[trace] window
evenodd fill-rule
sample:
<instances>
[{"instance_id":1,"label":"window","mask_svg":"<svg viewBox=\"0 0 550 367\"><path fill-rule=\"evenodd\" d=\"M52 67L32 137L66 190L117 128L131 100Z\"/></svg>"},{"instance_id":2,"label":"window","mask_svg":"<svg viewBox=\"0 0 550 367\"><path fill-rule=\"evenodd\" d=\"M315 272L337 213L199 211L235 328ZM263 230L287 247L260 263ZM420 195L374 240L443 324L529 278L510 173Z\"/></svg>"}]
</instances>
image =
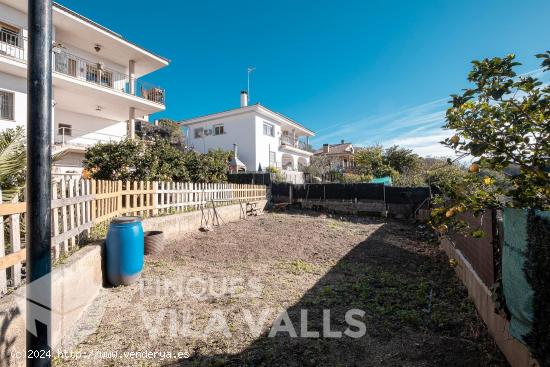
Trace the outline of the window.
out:
<instances>
[{"instance_id":1,"label":"window","mask_svg":"<svg viewBox=\"0 0 550 367\"><path fill-rule=\"evenodd\" d=\"M264 135L273 136L274 136L274 127L273 125L268 123L264 123L263 126L263 131Z\"/></svg>"},{"instance_id":2,"label":"window","mask_svg":"<svg viewBox=\"0 0 550 367\"><path fill-rule=\"evenodd\" d=\"M99 81L99 71L97 67L93 65L87 64L86 67L86 81L91 82L98 83Z\"/></svg>"},{"instance_id":3,"label":"window","mask_svg":"<svg viewBox=\"0 0 550 367\"><path fill-rule=\"evenodd\" d=\"M221 135L225 134L224 127L224 125L215 125L214 128L214 135Z\"/></svg>"},{"instance_id":4,"label":"window","mask_svg":"<svg viewBox=\"0 0 550 367\"><path fill-rule=\"evenodd\" d=\"M110 71L102 71L100 72L101 78L101 85L112 88L113 86L113 73Z\"/></svg>"},{"instance_id":5,"label":"window","mask_svg":"<svg viewBox=\"0 0 550 367\"><path fill-rule=\"evenodd\" d=\"M0 90L0 119L9 120L14 120L14 93Z\"/></svg>"},{"instance_id":6,"label":"window","mask_svg":"<svg viewBox=\"0 0 550 367\"><path fill-rule=\"evenodd\" d=\"M69 57L68 62L68 75L75 77L77 76L77 61L74 59Z\"/></svg>"},{"instance_id":7,"label":"window","mask_svg":"<svg viewBox=\"0 0 550 367\"><path fill-rule=\"evenodd\" d=\"M204 135L204 129L202 128L198 128L194 129L194 137L197 138L202 138Z\"/></svg>"},{"instance_id":8,"label":"window","mask_svg":"<svg viewBox=\"0 0 550 367\"><path fill-rule=\"evenodd\" d=\"M66 124L60 124L62 123L58 124L58 135L63 136L72 136L72 125Z\"/></svg>"},{"instance_id":9,"label":"window","mask_svg":"<svg viewBox=\"0 0 550 367\"><path fill-rule=\"evenodd\" d=\"M64 53L54 53L54 67L55 71L71 76L76 77L77 75L77 61L73 58Z\"/></svg>"},{"instance_id":10,"label":"window","mask_svg":"<svg viewBox=\"0 0 550 367\"><path fill-rule=\"evenodd\" d=\"M0 42L6 43L10 45L18 47L22 47L20 36L20 29L2 22L0 22Z\"/></svg>"},{"instance_id":11,"label":"window","mask_svg":"<svg viewBox=\"0 0 550 367\"><path fill-rule=\"evenodd\" d=\"M271 166L276 166L276 152L272 151L270 151L269 154L269 161Z\"/></svg>"}]
</instances>

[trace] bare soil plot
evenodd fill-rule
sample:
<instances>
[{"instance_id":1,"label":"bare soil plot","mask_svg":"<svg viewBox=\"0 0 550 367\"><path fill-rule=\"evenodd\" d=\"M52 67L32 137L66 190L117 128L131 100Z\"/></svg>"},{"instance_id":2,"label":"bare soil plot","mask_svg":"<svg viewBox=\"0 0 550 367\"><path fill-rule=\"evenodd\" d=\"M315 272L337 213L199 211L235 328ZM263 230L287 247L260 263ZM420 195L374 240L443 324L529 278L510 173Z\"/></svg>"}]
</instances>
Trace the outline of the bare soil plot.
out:
<instances>
[{"instance_id":1,"label":"bare soil plot","mask_svg":"<svg viewBox=\"0 0 550 367\"><path fill-rule=\"evenodd\" d=\"M187 234L168 246L161 255L146 258L143 283L127 287L106 289L98 303L104 306L100 326L72 351L73 355L55 358L58 365L87 365L140 366L161 365L184 366L507 366L488 334L442 251L425 240L426 234L412 224L373 218L330 218L302 213L286 214L268 214L246 221L232 223L209 232ZM366 324L366 334L360 338L323 336L327 324L326 309L330 312L328 323L330 332L359 331L357 327L350 327L345 315L350 308L366 311L363 317L354 316ZM273 323L285 309L297 335L318 331L321 337L291 338L288 332L280 332L272 338L268 334ZM307 312L307 330L301 329L305 309ZM154 352L162 354L144 356Z\"/></svg>"}]
</instances>

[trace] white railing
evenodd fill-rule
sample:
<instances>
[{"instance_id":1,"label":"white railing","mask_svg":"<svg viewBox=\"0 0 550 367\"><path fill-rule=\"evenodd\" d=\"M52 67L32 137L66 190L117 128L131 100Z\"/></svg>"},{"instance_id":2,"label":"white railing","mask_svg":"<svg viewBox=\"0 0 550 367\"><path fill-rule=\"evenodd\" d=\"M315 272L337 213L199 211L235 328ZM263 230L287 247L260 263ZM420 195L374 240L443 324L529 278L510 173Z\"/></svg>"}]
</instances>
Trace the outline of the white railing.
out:
<instances>
[{"instance_id":1,"label":"white railing","mask_svg":"<svg viewBox=\"0 0 550 367\"><path fill-rule=\"evenodd\" d=\"M283 135L280 140L282 146L288 146L296 148L302 150L307 151L311 151L311 149L308 145L308 144L302 141L297 138L293 138L292 136L287 136Z\"/></svg>"},{"instance_id":2,"label":"white railing","mask_svg":"<svg viewBox=\"0 0 550 367\"><path fill-rule=\"evenodd\" d=\"M126 94L133 95L165 106L166 91L162 88L153 85L138 79L132 79L127 75L107 67L101 62L87 60L71 54L60 47L54 47L53 56L53 71L76 79L107 88ZM0 30L0 55L8 57L23 62L27 62L27 38L16 33L4 30Z\"/></svg>"},{"instance_id":3,"label":"white railing","mask_svg":"<svg viewBox=\"0 0 550 367\"><path fill-rule=\"evenodd\" d=\"M68 145L73 146L77 146L88 147L100 143L112 141L119 141L125 138L125 136L109 134L96 131L88 131L79 129L75 129L72 127L58 127L56 136L54 142L56 146L61 147ZM82 142L79 140L86 140L86 142ZM92 136L88 136L86 135L94 135Z\"/></svg>"},{"instance_id":4,"label":"white railing","mask_svg":"<svg viewBox=\"0 0 550 367\"><path fill-rule=\"evenodd\" d=\"M0 30L0 55L7 56L15 59L22 60L27 60L26 49L26 39L18 34L7 30Z\"/></svg>"}]
</instances>

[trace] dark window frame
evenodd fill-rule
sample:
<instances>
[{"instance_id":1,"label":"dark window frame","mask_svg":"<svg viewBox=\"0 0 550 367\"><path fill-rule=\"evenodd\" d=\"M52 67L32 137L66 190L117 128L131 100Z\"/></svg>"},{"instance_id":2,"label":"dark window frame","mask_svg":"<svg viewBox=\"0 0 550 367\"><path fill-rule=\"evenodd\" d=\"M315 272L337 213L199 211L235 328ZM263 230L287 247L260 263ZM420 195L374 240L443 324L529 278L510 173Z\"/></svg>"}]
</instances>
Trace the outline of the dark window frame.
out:
<instances>
[{"instance_id":1,"label":"dark window frame","mask_svg":"<svg viewBox=\"0 0 550 367\"><path fill-rule=\"evenodd\" d=\"M58 135L63 136L61 135L68 136L72 136L72 125L63 123L58 123Z\"/></svg>"},{"instance_id":2,"label":"dark window frame","mask_svg":"<svg viewBox=\"0 0 550 367\"><path fill-rule=\"evenodd\" d=\"M225 134L225 129L223 124L217 124L219 125L215 125L214 124L213 135L221 135ZM221 130L221 131L219 130L220 128Z\"/></svg>"},{"instance_id":3,"label":"dark window frame","mask_svg":"<svg viewBox=\"0 0 550 367\"><path fill-rule=\"evenodd\" d=\"M0 90L0 120L4 120L13 121L15 120L15 93L10 91L4 90Z\"/></svg>"}]
</instances>

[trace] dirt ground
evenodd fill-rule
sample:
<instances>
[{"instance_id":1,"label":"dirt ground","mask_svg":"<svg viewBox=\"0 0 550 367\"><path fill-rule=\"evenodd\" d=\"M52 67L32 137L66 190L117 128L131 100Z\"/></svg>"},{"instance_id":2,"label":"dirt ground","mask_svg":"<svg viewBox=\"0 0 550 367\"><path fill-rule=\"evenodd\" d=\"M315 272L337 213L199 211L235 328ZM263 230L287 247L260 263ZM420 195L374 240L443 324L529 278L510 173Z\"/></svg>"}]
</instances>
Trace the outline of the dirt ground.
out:
<instances>
[{"instance_id":1,"label":"dirt ground","mask_svg":"<svg viewBox=\"0 0 550 367\"><path fill-rule=\"evenodd\" d=\"M55 358L55 365L72 366L151 366L155 365L192 366L507 366L503 358L490 338L444 254L429 240L429 235L416 225L396 221L371 218L331 218L324 215L300 213L275 214L271 213L204 232L191 233L168 245L161 255L147 257L142 282L131 286L106 289L98 300L95 313L89 317L88 336L69 353ZM365 325L367 331L362 335L361 325ZM348 318L349 309L356 313Z\"/></svg>"}]
</instances>

